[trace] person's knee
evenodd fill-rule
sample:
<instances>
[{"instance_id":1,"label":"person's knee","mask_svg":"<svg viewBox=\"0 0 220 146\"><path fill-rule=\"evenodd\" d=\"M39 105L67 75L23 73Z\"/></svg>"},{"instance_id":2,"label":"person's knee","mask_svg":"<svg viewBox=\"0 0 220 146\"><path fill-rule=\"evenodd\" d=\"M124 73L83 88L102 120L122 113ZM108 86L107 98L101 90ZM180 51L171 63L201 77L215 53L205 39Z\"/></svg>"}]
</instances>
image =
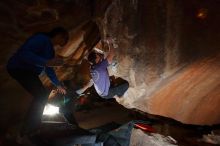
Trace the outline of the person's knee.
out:
<instances>
[{"instance_id":1,"label":"person's knee","mask_svg":"<svg viewBox=\"0 0 220 146\"><path fill-rule=\"evenodd\" d=\"M125 85L126 91L129 87L129 84L126 80Z\"/></svg>"},{"instance_id":2,"label":"person's knee","mask_svg":"<svg viewBox=\"0 0 220 146\"><path fill-rule=\"evenodd\" d=\"M129 83L126 81L123 85L123 92L126 92L127 91L129 87Z\"/></svg>"}]
</instances>

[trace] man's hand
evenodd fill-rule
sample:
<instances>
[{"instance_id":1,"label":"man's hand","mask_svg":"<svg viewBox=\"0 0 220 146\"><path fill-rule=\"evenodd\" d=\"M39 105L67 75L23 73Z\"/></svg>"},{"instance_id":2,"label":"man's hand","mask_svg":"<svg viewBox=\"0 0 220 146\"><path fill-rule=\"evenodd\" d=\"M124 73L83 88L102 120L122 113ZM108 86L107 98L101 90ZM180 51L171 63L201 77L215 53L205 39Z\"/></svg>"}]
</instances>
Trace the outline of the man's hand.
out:
<instances>
[{"instance_id":1,"label":"man's hand","mask_svg":"<svg viewBox=\"0 0 220 146\"><path fill-rule=\"evenodd\" d=\"M55 58L50 60L46 63L46 66L51 67L62 66L64 63L63 59L59 58Z\"/></svg>"},{"instance_id":2,"label":"man's hand","mask_svg":"<svg viewBox=\"0 0 220 146\"><path fill-rule=\"evenodd\" d=\"M57 92L65 95L66 93L66 89L65 88L61 86L57 86Z\"/></svg>"}]
</instances>

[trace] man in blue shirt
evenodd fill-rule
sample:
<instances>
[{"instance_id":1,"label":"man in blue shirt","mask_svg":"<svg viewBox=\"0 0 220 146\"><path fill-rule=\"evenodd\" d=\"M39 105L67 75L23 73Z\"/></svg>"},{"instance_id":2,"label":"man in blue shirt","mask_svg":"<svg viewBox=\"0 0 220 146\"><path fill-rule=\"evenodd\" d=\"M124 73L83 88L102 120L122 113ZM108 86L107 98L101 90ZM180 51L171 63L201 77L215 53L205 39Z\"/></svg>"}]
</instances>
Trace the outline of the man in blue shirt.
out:
<instances>
[{"instance_id":1,"label":"man in blue shirt","mask_svg":"<svg viewBox=\"0 0 220 146\"><path fill-rule=\"evenodd\" d=\"M88 61L89 61L91 65L90 69L90 73L92 78L89 83L82 88L76 91L79 94L85 91L87 88L92 86L93 84L94 86L96 91L99 95L100 96L105 99L110 99L116 97L120 97L125 93L129 86L128 82L126 82L117 86L114 86L110 85L110 81L108 72L107 68L112 62L114 55L115 55L114 50L112 43L108 42L109 47L110 50L106 58L104 58L102 54L95 52L91 52L88 56Z\"/></svg>"},{"instance_id":2,"label":"man in blue shirt","mask_svg":"<svg viewBox=\"0 0 220 146\"><path fill-rule=\"evenodd\" d=\"M45 72L49 78L56 87L58 91L63 94L66 94L66 91L59 81L52 67L60 66L64 63L61 59L55 58L55 48L62 47L67 43L69 36L68 32L62 27L58 27L47 33L39 33L32 36L28 39L26 41L9 60L7 65L7 69L9 74L13 78L25 89L33 96L33 99L27 114L25 117L24 125L22 128L21 135L27 134L34 131L39 128L41 122L41 118L49 93L43 85L40 79L39 80L39 75L43 72Z\"/></svg>"}]
</instances>

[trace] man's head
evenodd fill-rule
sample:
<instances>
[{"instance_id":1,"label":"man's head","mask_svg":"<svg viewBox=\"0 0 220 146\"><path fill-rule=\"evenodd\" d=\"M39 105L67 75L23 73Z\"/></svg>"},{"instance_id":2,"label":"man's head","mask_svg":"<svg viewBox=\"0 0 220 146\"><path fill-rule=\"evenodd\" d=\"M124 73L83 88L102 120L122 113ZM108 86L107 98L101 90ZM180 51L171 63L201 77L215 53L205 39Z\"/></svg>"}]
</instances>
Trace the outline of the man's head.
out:
<instances>
[{"instance_id":1,"label":"man's head","mask_svg":"<svg viewBox=\"0 0 220 146\"><path fill-rule=\"evenodd\" d=\"M94 51L92 51L88 56L88 61L93 65L97 64L97 63L101 62L101 61L103 57L103 55Z\"/></svg>"},{"instance_id":2,"label":"man's head","mask_svg":"<svg viewBox=\"0 0 220 146\"><path fill-rule=\"evenodd\" d=\"M69 38L69 34L67 30L62 27L57 27L53 29L49 32L48 31L48 35L51 39L54 46L59 46L63 47L68 42Z\"/></svg>"}]
</instances>

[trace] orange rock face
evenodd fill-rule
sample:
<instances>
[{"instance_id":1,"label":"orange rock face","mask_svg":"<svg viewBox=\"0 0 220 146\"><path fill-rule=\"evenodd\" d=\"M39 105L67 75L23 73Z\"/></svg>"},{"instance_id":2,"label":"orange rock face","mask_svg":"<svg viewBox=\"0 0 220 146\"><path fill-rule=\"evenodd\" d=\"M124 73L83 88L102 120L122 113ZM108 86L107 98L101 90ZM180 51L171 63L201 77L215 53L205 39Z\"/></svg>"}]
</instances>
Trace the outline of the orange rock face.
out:
<instances>
[{"instance_id":1,"label":"orange rock face","mask_svg":"<svg viewBox=\"0 0 220 146\"><path fill-rule=\"evenodd\" d=\"M220 54L211 58L206 58L196 61L192 64L186 67L182 70L177 73L170 78L165 85L158 89L150 98L149 103L149 111L154 114L167 116L176 119L185 123L196 124L215 124L219 123L220 119L220 113L218 109L220 101L220 58Z\"/></svg>"}]
</instances>

